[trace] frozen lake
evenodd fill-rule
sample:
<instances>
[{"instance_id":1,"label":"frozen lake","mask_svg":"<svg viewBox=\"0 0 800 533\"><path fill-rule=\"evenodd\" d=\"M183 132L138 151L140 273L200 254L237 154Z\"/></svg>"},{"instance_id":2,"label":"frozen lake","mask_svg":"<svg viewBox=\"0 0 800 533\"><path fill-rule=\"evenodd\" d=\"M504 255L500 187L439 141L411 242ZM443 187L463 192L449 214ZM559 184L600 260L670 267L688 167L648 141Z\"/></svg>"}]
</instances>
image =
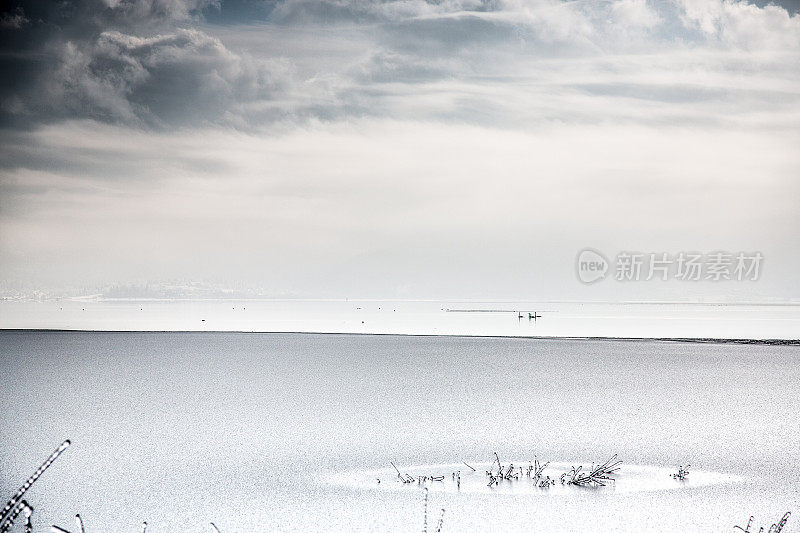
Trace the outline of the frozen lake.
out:
<instances>
[{"instance_id":1,"label":"frozen lake","mask_svg":"<svg viewBox=\"0 0 800 533\"><path fill-rule=\"evenodd\" d=\"M224 531L421 531L423 518L422 487L399 482L390 461L405 473L447 476L443 482L430 482L429 528L446 508L443 531L729 531L755 514L757 525L768 525L793 510L787 531L795 531L800 513L800 422L800 346L782 346L642 341L351 335L220 333L113 333L8 331L0 333L0 493L10 496L43 459L66 437L74 443L27 495L37 532L56 524L74 530L72 516L81 512L89 531L136 531L145 519L151 531L209 532L212 520ZM560 486L539 490L524 479L486 488L484 471L497 451L502 461L525 465L535 457L552 463L545 472L555 478L572 465L598 463L617 453L623 464L616 484L594 489ZM477 474L461 467L462 487L455 486L451 474L463 460L477 467ZM692 465L686 483L668 476L686 463ZM444 316L467 322L471 313L440 313Z\"/></svg>"},{"instance_id":2,"label":"frozen lake","mask_svg":"<svg viewBox=\"0 0 800 533\"><path fill-rule=\"evenodd\" d=\"M609 304L605 303L567 303L516 301L495 301L267 300L84 300L0 301L0 328L136 331L239 331L501 336L608 337L774 339L798 339L800 335L800 305L724 305L660 303Z\"/></svg>"}]
</instances>

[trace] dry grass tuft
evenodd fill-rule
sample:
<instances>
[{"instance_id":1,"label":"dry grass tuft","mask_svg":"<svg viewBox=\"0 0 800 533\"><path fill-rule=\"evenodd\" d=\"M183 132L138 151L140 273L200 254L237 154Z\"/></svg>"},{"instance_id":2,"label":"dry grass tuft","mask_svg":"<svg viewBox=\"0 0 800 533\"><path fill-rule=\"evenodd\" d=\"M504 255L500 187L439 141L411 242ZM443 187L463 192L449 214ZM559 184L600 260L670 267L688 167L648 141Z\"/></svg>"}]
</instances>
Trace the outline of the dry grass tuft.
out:
<instances>
[{"instance_id":1,"label":"dry grass tuft","mask_svg":"<svg viewBox=\"0 0 800 533\"><path fill-rule=\"evenodd\" d=\"M781 533L787 522L792 512L786 512L783 516L779 522L772 524L768 530L767 529L768 533ZM754 516L750 516L748 521L746 527L742 528L741 526L735 525L734 528L742 531L746 533L755 533L755 530L751 530L752 524L754 520ZM758 533L764 533L764 528L763 526L759 528Z\"/></svg>"},{"instance_id":2,"label":"dry grass tuft","mask_svg":"<svg viewBox=\"0 0 800 533\"><path fill-rule=\"evenodd\" d=\"M564 484L579 486L604 486L609 482L614 482L613 476L620 467L623 461L617 460L616 454L604 463L592 467L588 472L584 472L582 466L574 467L567 473L561 475L561 483Z\"/></svg>"}]
</instances>

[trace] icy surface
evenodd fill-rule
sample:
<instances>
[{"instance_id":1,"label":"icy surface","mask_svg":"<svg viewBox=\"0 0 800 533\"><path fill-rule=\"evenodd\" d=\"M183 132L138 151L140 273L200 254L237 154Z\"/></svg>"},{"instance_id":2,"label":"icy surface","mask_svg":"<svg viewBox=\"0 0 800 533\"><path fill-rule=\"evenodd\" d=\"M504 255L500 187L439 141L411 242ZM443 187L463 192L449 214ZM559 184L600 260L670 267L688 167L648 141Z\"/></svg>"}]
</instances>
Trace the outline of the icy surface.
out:
<instances>
[{"instance_id":1,"label":"icy surface","mask_svg":"<svg viewBox=\"0 0 800 533\"><path fill-rule=\"evenodd\" d=\"M573 468L583 466L583 472L592 465L592 461L548 462L539 478L527 475L526 470L530 461L510 461L502 466L513 465L516 476L490 485L487 473L495 463L486 462L441 464L435 465L416 465L400 468L400 475L416 478L416 482L402 481L394 468L349 471L331 476L324 481L333 485L370 490L407 491L413 487L427 488L432 492L471 494L526 494L534 497L557 496L575 496L594 491L599 494L622 494L653 491L680 490L719 484L732 484L741 483L745 480L738 476L714 472L693 470L683 479L675 478L676 469L644 465L622 465L612 478L601 485L579 486L569 484L569 474ZM524 468L520 476L519 466Z\"/></svg>"},{"instance_id":2,"label":"icy surface","mask_svg":"<svg viewBox=\"0 0 800 533\"><path fill-rule=\"evenodd\" d=\"M74 443L28 493L37 532L55 524L70 528L75 512L84 516L88 531L136 531L145 519L153 532L209 532L211 520L224 532L319 531L422 531L422 486L396 483L390 460L403 470L449 475L461 461L484 468L497 452L503 462L552 461L553 474L578 463L588 467L617 453L624 463L615 485L597 489L554 486L547 492L516 482L489 490L479 469L473 482L462 466L462 491L454 490L450 478L439 489L429 482L429 525L446 508L443 531L730 531L753 514L758 524L767 526L792 509L787 531L794 531L800 511L800 423L800 347L787 346L571 340L285 334L0 332L0 493L10 496L45 457L66 437ZM688 482L673 480L669 474L691 463Z\"/></svg>"},{"instance_id":3,"label":"icy surface","mask_svg":"<svg viewBox=\"0 0 800 533\"><path fill-rule=\"evenodd\" d=\"M608 337L774 339L800 339L800 305L710 305L663 303L608 304L604 303L556 303L521 301L479 301L277 300L87 300L0 301L0 328L124 331L224 331L352 333L503 336Z\"/></svg>"}]
</instances>

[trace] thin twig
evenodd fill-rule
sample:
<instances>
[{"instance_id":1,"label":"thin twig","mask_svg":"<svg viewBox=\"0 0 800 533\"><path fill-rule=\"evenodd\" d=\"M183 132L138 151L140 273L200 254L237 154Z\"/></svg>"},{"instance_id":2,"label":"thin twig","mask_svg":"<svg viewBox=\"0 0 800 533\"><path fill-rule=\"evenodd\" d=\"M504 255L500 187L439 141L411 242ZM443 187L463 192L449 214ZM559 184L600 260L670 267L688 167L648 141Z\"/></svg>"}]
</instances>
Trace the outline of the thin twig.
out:
<instances>
[{"instance_id":1,"label":"thin twig","mask_svg":"<svg viewBox=\"0 0 800 533\"><path fill-rule=\"evenodd\" d=\"M22 497L33 484L66 449L71 444L70 440L65 440L39 467L25 482L9 501L0 513L0 527L4 524L8 515L10 514Z\"/></svg>"},{"instance_id":2,"label":"thin twig","mask_svg":"<svg viewBox=\"0 0 800 533\"><path fill-rule=\"evenodd\" d=\"M26 511L27 513L29 508L32 512L32 510L25 500L21 500L12 510L7 516L5 521L0 528L0 533L5 533L9 531L15 522L21 512ZM31 515L28 513L28 517Z\"/></svg>"},{"instance_id":3,"label":"thin twig","mask_svg":"<svg viewBox=\"0 0 800 533\"><path fill-rule=\"evenodd\" d=\"M427 525L428 503L428 495L429 491L427 487L425 487L424 492L424 516L423 529L423 533L427 533Z\"/></svg>"}]
</instances>

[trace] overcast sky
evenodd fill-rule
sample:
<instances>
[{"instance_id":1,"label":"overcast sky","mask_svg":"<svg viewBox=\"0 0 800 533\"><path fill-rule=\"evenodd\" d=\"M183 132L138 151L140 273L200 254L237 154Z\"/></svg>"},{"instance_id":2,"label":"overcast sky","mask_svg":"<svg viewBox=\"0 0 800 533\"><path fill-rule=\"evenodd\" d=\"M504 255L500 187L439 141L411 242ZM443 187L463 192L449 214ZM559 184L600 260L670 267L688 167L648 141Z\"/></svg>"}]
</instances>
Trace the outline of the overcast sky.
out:
<instances>
[{"instance_id":1,"label":"overcast sky","mask_svg":"<svg viewBox=\"0 0 800 533\"><path fill-rule=\"evenodd\" d=\"M0 65L0 277L6 287L84 287L180 278L264 288L273 295L316 297L526 298L554 299L720 297L735 294L751 300L800 299L800 21L798 2L751 3L732 0L588 1L524 0L325 0L66 0L59 2L2 1ZM617 252L762 251L766 260L758 283L578 283L575 274L575 255L588 246L613 257Z\"/></svg>"}]
</instances>

